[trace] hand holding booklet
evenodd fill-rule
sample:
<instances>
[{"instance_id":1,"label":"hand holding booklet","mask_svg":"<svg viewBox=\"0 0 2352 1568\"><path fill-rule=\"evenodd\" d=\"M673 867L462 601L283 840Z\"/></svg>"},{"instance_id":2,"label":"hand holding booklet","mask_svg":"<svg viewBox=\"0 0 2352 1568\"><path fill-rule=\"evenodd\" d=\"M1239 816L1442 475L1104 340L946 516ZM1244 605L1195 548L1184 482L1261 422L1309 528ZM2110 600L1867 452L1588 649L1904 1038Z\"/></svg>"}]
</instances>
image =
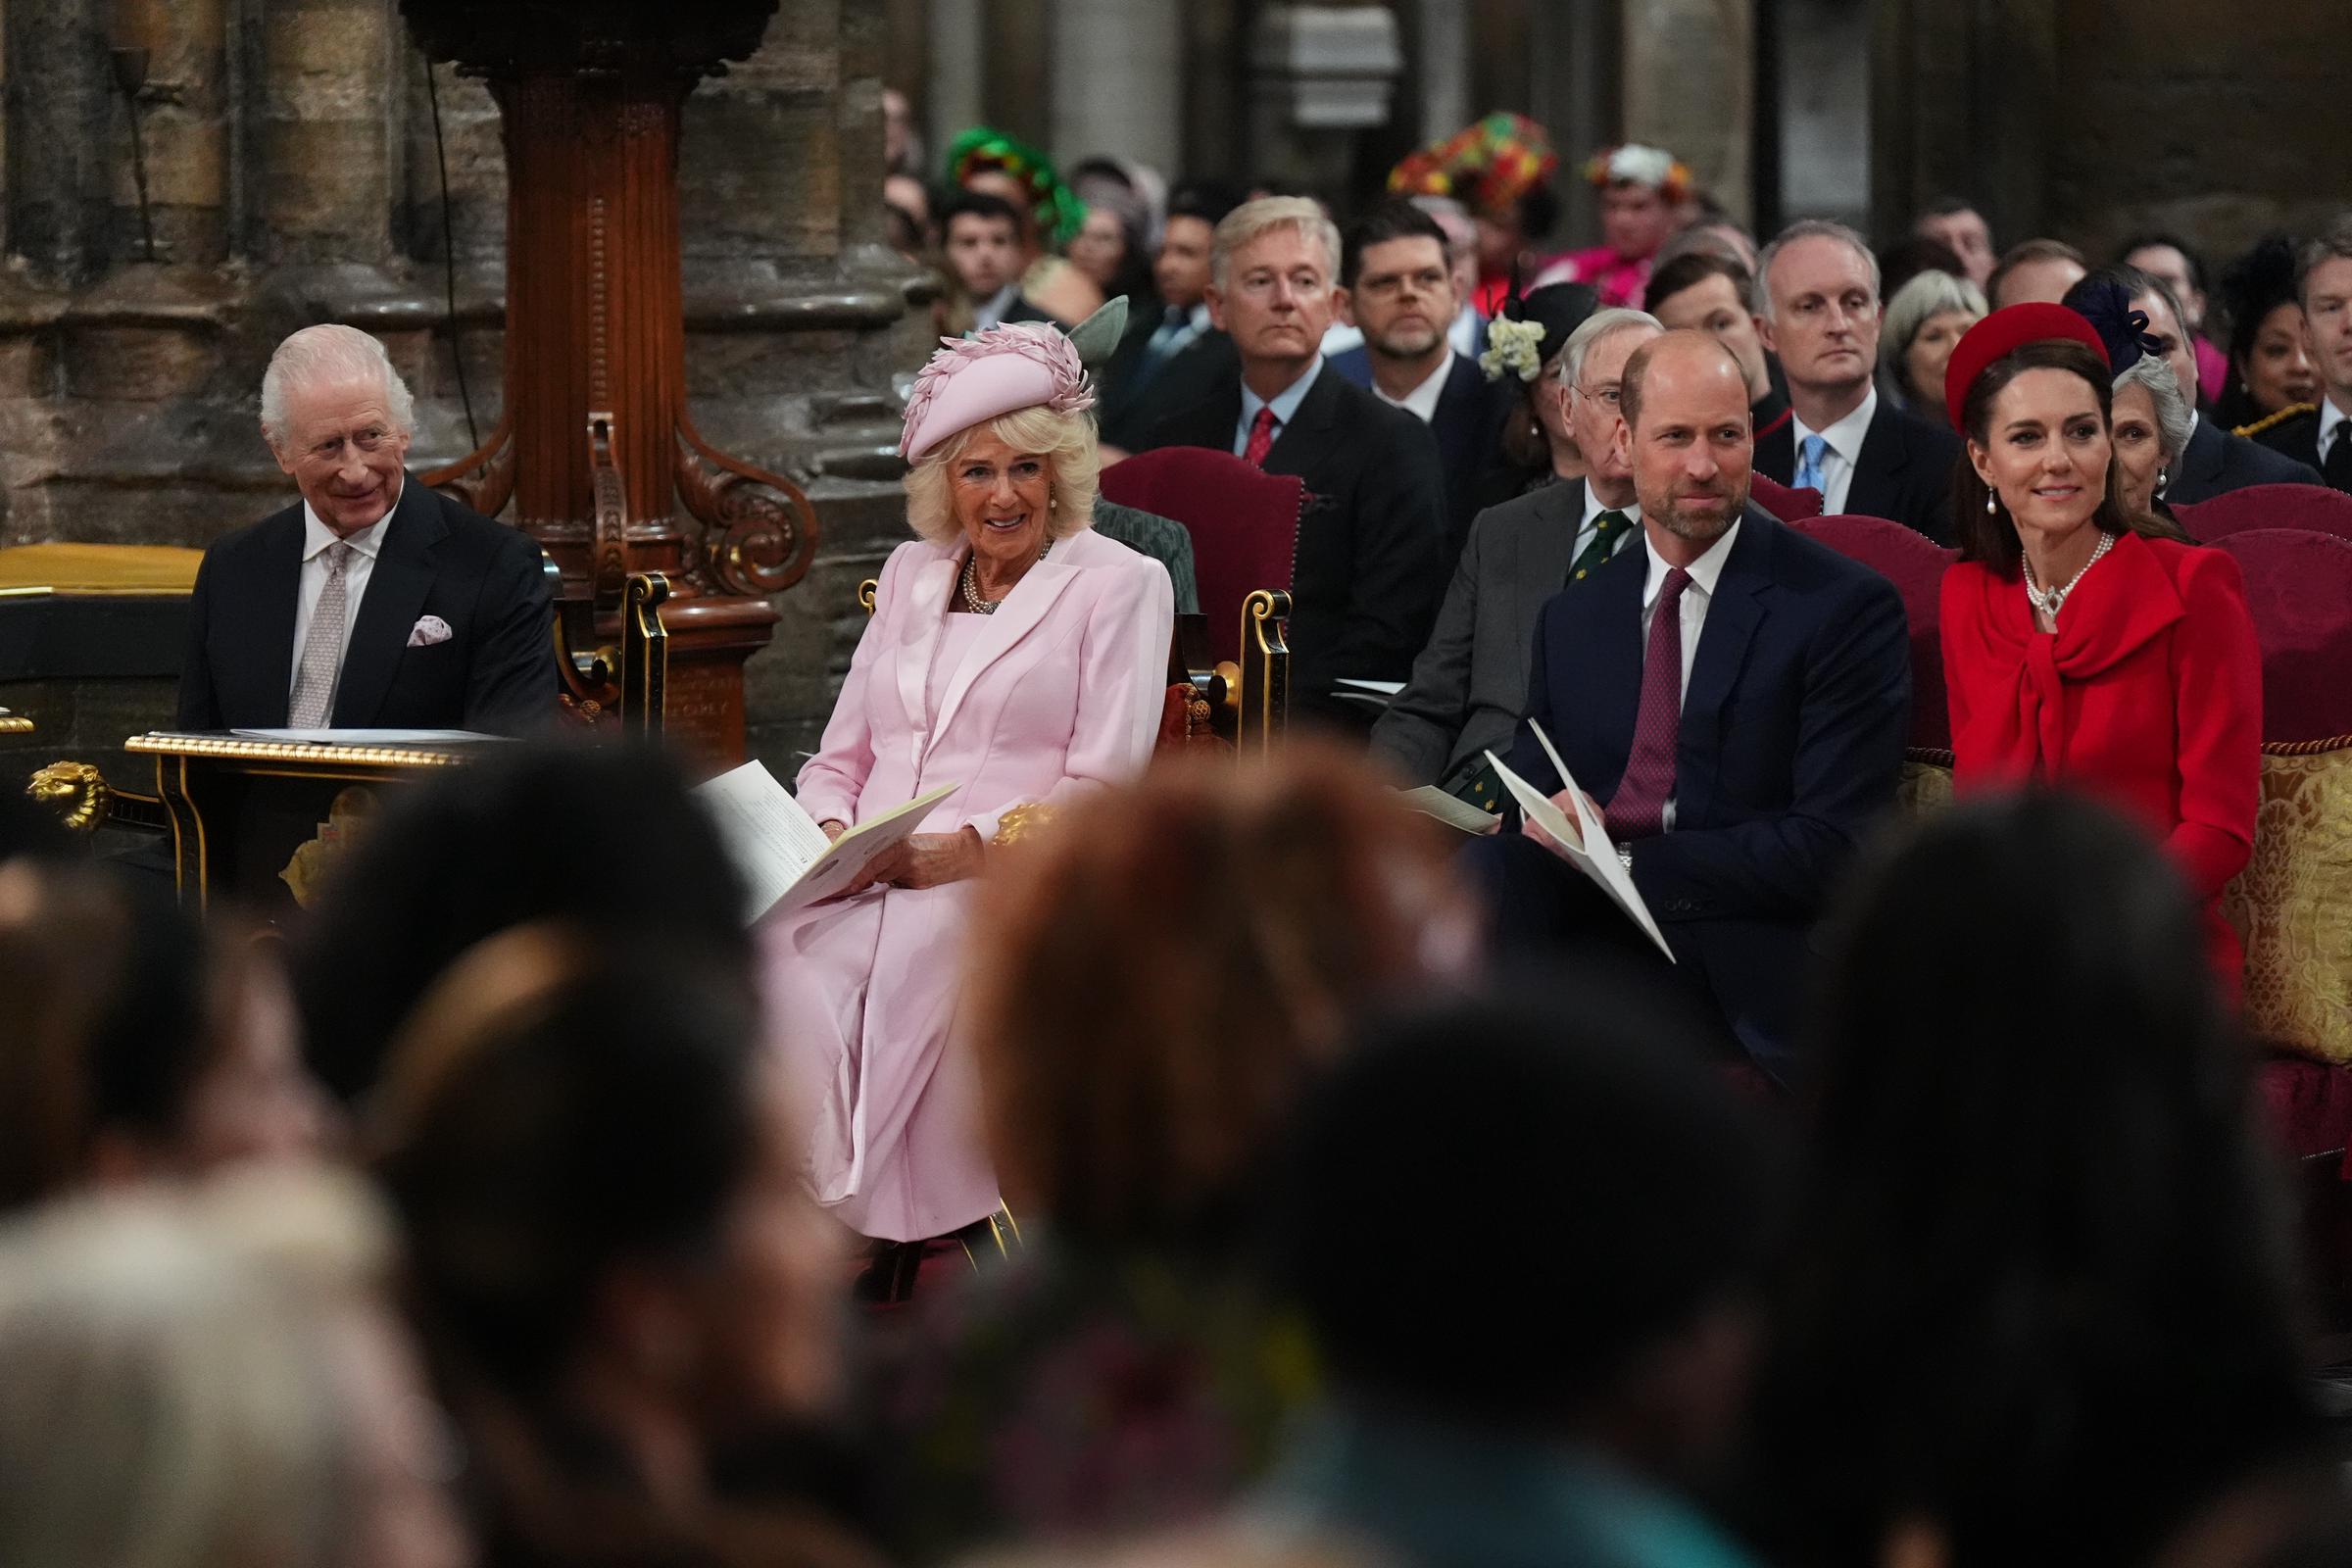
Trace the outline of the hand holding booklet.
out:
<instances>
[{"instance_id":1,"label":"hand holding booklet","mask_svg":"<svg viewBox=\"0 0 2352 1568\"><path fill-rule=\"evenodd\" d=\"M1677 961L1627 869L1620 860L1587 796L1540 727L1530 720L1529 726L1554 767L1578 815L1573 823L1561 808L1489 751L1485 754L1526 817L1542 829L1551 851L1597 885L1650 938L1670 961ZM1599 845L1597 855L1586 847Z\"/></svg>"},{"instance_id":2,"label":"hand holding booklet","mask_svg":"<svg viewBox=\"0 0 2352 1568\"><path fill-rule=\"evenodd\" d=\"M839 894L878 856L914 834L931 807L959 786L949 783L846 830L829 842L819 824L762 764L755 760L704 783L695 792L711 813L730 857L748 883L747 921L755 921L773 911L796 909Z\"/></svg>"}]
</instances>

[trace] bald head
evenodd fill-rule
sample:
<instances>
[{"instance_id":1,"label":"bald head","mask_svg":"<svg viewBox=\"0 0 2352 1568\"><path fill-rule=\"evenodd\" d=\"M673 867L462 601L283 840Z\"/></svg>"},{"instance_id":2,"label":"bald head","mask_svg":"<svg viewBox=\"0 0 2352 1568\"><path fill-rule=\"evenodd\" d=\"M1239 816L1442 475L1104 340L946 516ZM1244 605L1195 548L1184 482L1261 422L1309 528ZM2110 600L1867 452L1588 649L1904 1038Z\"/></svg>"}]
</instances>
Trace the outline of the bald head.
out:
<instances>
[{"instance_id":1,"label":"bald head","mask_svg":"<svg viewBox=\"0 0 2352 1568\"><path fill-rule=\"evenodd\" d=\"M1736 357L1711 332L1680 330L1662 334L1638 349L1625 367L1621 396L1624 440L1645 529L1663 557L1686 565L1729 528L1746 503L1752 463L1752 436L1745 375Z\"/></svg>"}]
</instances>

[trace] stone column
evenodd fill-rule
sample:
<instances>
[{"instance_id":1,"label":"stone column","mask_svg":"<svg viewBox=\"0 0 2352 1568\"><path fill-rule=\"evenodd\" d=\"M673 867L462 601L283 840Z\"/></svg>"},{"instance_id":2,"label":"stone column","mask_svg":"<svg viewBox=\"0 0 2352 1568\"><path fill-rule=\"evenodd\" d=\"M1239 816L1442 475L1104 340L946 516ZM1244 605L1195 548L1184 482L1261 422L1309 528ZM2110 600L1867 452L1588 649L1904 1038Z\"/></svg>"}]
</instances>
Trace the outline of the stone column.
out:
<instances>
[{"instance_id":1,"label":"stone column","mask_svg":"<svg viewBox=\"0 0 2352 1568\"><path fill-rule=\"evenodd\" d=\"M406 44L386 0L262 0L258 18L260 79L256 82L251 254L264 264L356 264L379 268L394 256L392 220L399 148L393 122Z\"/></svg>"},{"instance_id":2,"label":"stone column","mask_svg":"<svg viewBox=\"0 0 2352 1568\"><path fill-rule=\"evenodd\" d=\"M1779 171L1778 210L1784 219L1828 218L1869 230L1871 199L1870 59L1864 46L1870 24L1867 6L1855 0L1786 0L1776 17Z\"/></svg>"},{"instance_id":3,"label":"stone column","mask_svg":"<svg viewBox=\"0 0 2352 1568\"><path fill-rule=\"evenodd\" d=\"M231 110L227 66L230 18L227 0L153 0L126 13L137 21L130 32L149 50L146 81L138 96L150 209L160 259L202 266L218 265L229 256L229 156ZM127 107L117 92L115 124L107 142L112 166L111 192L118 251L123 256L141 255L142 239Z\"/></svg>"},{"instance_id":4,"label":"stone column","mask_svg":"<svg viewBox=\"0 0 2352 1568\"><path fill-rule=\"evenodd\" d=\"M939 179L946 147L958 132L983 121L983 75L989 59L983 9L977 0L930 0L928 72L925 110L927 165L921 172L927 180Z\"/></svg>"},{"instance_id":5,"label":"stone column","mask_svg":"<svg viewBox=\"0 0 2352 1568\"><path fill-rule=\"evenodd\" d=\"M7 152L5 174L8 248L47 275L73 278L104 265L107 259L110 120L120 117L107 73L103 13L98 0L10 0L5 18Z\"/></svg>"},{"instance_id":6,"label":"stone column","mask_svg":"<svg viewBox=\"0 0 2352 1568\"><path fill-rule=\"evenodd\" d=\"M1697 181L1737 216L1745 217L1749 206L1749 144L1752 116L1752 0L1650 0L1624 8L1624 139L1667 148L1691 169ZM1580 165L1588 149L1563 150L1564 167Z\"/></svg>"},{"instance_id":7,"label":"stone column","mask_svg":"<svg viewBox=\"0 0 2352 1568\"><path fill-rule=\"evenodd\" d=\"M1060 0L1052 25L1052 156L1064 171L1085 156L1106 153L1130 158L1175 177L1183 151L1180 77L1175 66L1182 53L1182 8L1163 0Z\"/></svg>"},{"instance_id":8,"label":"stone column","mask_svg":"<svg viewBox=\"0 0 2352 1568\"><path fill-rule=\"evenodd\" d=\"M1348 190L1352 172L1354 133L1386 124L1402 63L1395 13L1383 6L1272 4L1259 11L1249 36L1250 98L1247 109L1249 174L1298 182L1313 189L1338 193Z\"/></svg>"}]
</instances>

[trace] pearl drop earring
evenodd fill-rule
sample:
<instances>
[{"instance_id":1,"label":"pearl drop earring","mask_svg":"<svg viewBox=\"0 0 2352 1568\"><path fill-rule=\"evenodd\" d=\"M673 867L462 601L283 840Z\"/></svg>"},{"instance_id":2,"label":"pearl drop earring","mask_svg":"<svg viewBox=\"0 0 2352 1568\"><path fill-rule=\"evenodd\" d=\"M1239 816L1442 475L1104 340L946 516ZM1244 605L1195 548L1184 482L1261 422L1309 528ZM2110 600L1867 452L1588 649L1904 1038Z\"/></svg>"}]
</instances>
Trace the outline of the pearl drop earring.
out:
<instances>
[{"instance_id":1,"label":"pearl drop earring","mask_svg":"<svg viewBox=\"0 0 2352 1568\"><path fill-rule=\"evenodd\" d=\"M1985 505L1985 510L1988 515L1997 514L1997 503L1995 493L1988 489Z\"/></svg>"}]
</instances>

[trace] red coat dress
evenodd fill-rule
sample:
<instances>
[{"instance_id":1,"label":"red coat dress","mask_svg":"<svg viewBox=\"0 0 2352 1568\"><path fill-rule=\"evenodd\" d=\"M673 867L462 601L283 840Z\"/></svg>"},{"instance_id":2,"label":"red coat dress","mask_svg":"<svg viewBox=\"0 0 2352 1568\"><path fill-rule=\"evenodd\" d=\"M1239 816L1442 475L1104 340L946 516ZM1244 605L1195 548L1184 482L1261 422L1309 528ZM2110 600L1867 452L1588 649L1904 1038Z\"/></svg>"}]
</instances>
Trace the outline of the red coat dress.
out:
<instances>
[{"instance_id":1,"label":"red coat dress","mask_svg":"<svg viewBox=\"0 0 2352 1568\"><path fill-rule=\"evenodd\" d=\"M2220 895L2250 858L2259 796L2261 728L2261 660L2237 564L2224 552L2126 533L2084 576L2063 605L2055 634L2039 632L2020 582L1974 562L1957 564L1941 579L1941 638L1955 756L1955 791L1966 794L2040 779L2068 786L2115 808L2154 832L2203 904L2209 954L2233 996L2243 967L2242 945L2219 910Z\"/></svg>"}]
</instances>

